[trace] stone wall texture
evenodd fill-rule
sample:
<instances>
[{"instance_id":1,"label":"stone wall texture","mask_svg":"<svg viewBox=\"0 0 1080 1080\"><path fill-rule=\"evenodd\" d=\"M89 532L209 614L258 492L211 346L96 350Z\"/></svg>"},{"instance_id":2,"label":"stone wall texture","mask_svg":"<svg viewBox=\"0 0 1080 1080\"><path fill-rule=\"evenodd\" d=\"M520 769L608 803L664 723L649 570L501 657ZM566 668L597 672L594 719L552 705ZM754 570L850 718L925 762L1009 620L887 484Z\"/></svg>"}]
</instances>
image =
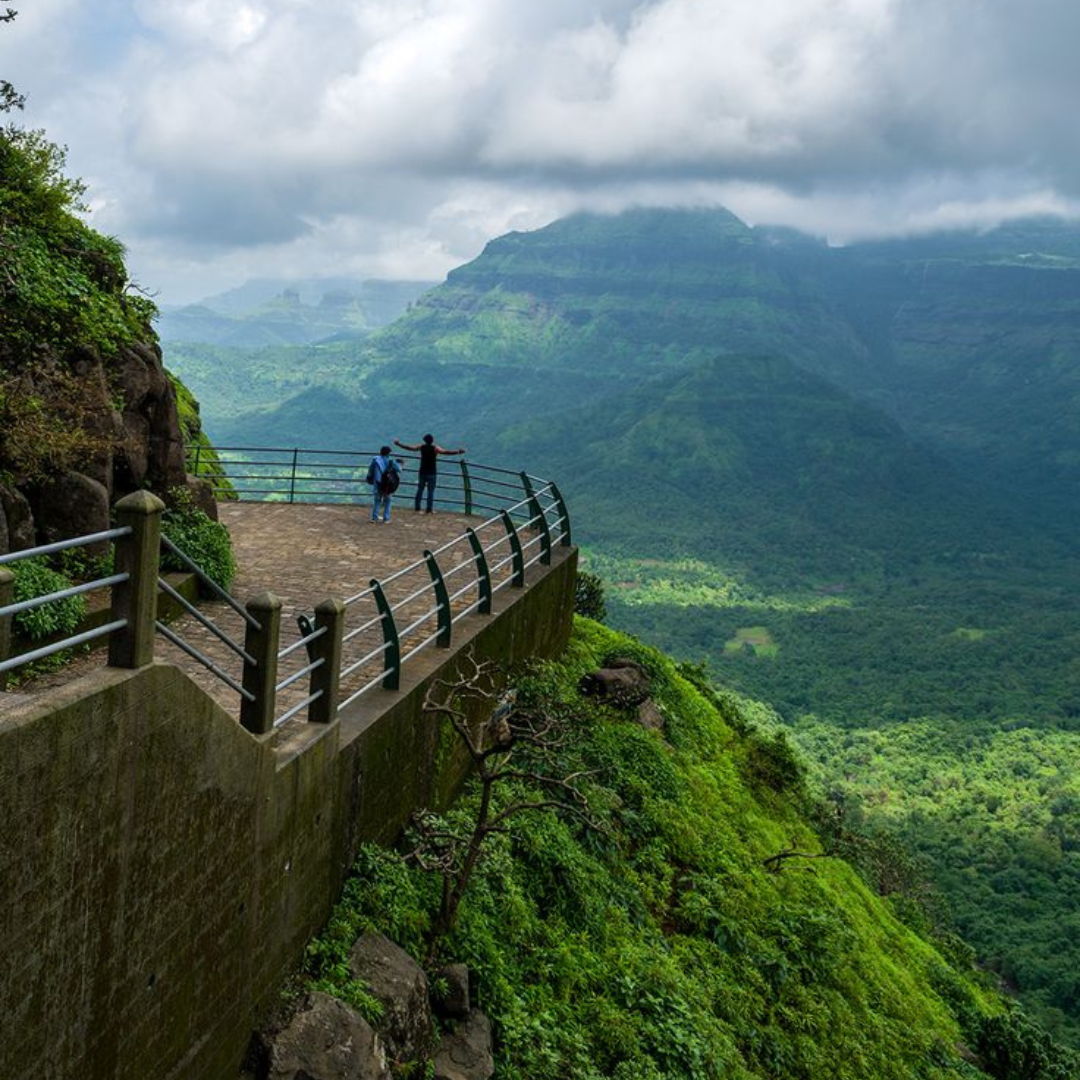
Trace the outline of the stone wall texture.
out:
<instances>
[{"instance_id":1,"label":"stone wall texture","mask_svg":"<svg viewBox=\"0 0 1080 1080\"><path fill-rule=\"evenodd\" d=\"M491 617L472 616L458 624L454 650L422 652L399 692L372 691L329 726L302 724L278 747L247 733L179 670L158 662L135 672L104 668L0 718L0 1080L230 1080L236 1075L252 1030L265 1018L308 941L329 915L361 840L392 841L415 807L445 804L465 777L466 764L421 712L424 692L434 678L452 678L467 651L510 668L532 657L556 656L566 644L572 619L576 549L560 549L546 574L524 591L504 590Z\"/></svg>"}]
</instances>

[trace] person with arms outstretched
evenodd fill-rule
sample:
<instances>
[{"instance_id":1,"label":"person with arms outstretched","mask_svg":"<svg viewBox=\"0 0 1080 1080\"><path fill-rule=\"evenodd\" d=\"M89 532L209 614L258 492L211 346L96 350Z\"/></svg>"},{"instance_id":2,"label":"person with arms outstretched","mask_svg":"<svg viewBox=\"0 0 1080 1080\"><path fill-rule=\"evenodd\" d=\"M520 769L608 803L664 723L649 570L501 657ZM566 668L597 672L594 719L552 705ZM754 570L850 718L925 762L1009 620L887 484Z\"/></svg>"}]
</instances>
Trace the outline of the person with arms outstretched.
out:
<instances>
[{"instance_id":1,"label":"person with arms outstretched","mask_svg":"<svg viewBox=\"0 0 1080 1080\"><path fill-rule=\"evenodd\" d=\"M408 451L419 452L420 458L417 489L414 502L414 510L419 512L423 493L426 488L426 513L432 513L437 474L437 458L441 455L462 455L466 452L464 448L450 450L437 445L432 434L425 434L421 443L415 444L405 444L394 438L394 444L400 448Z\"/></svg>"}]
</instances>

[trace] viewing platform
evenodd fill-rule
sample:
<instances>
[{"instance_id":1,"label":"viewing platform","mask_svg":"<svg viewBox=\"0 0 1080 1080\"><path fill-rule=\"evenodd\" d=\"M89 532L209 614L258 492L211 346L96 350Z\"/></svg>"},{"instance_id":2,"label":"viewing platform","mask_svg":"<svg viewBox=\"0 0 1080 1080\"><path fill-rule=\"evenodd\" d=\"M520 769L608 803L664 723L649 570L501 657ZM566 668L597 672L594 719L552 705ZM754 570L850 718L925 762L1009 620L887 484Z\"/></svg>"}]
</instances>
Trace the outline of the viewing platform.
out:
<instances>
[{"instance_id":1,"label":"viewing platform","mask_svg":"<svg viewBox=\"0 0 1080 1080\"><path fill-rule=\"evenodd\" d=\"M404 665L423 651L449 649L462 620L489 617L501 607L501 592L524 589L571 546L568 512L555 484L524 473L457 460L441 474L435 512L414 510L408 477L395 497L390 521L370 518L370 488L362 479L367 453L238 448L201 463L219 499L217 517L230 533L237 573L226 594L162 534L162 504L152 496L137 493L117 505L126 524L110 532L48 546L52 549L115 542L119 574L68 591L86 594L101 617L66 642L72 646L111 636L108 652L98 649L0 696L3 711L102 665L139 666L152 657L174 663L252 734L289 738L291 720L327 722L376 687L397 690ZM169 547L199 578L199 607L157 574L158 552ZM0 564L0 661L0 671L34 658L6 658L11 619L17 608L41 605L48 597L12 605L10 572ZM187 613L164 622L163 603ZM199 473L201 448L191 447L190 465ZM34 553L22 552L0 557L4 564ZM63 643L53 643L39 653L54 653Z\"/></svg>"}]
</instances>

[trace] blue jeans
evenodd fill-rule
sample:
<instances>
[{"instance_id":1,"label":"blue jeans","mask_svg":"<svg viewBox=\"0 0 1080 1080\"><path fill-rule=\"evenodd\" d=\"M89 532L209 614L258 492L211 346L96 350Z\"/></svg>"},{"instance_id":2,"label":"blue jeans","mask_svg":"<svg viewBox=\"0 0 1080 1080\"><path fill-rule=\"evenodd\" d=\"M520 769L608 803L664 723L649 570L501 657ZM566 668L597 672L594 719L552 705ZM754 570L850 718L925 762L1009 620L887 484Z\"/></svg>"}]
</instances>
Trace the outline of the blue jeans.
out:
<instances>
[{"instance_id":1,"label":"blue jeans","mask_svg":"<svg viewBox=\"0 0 1080 1080\"><path fill-rule=\"evenodd\" d=\"M378 485L372 484L372 495L373 499L371 517L371 521L378 521L380 506L381 504L383 511L383 521L386 522L390 520L391 508L391 495L380 493Z\"/></svg>"},{"instance_id":2,"label":"blue jeans","mask_svg":"<svg viewBox=\"0 0 1080 1080\"><path fill-rule=\"evenodd\" d=\"M436 483L436 474L432 473L421 473L418 477L418 486L415 497L414 506L415 510L419 511L423 493L426 486L427 492L426 509L429 513L433 511L433 506L434 494Z\"/></svg>"}]
</instances>

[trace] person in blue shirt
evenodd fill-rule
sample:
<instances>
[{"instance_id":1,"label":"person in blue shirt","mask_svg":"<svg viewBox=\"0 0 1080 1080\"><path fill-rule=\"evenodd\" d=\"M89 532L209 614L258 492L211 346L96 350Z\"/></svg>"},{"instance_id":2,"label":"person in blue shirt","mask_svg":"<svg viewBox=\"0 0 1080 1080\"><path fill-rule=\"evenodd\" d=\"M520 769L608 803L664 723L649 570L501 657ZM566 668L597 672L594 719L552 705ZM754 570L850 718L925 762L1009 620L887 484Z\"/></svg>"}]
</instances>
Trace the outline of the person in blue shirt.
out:
<instances>
[{"instance_id":1,"label":"person in blue shirt","mask_svg":"<svg viewBox=\"0 0 1080 1080\"><path fill-rule=\"evenodd\" d=\"M425 434L421 443L415 444L405 444L394 438L394 444L402 449L414 452L419 451L420 458L418 474L418 485L414 502L414 510L419 512L423 493L426 488L426 513L432 513L437 474L437 458L441 455L461 455L465 453L465 448L453 450L443 448L434 442L433 434Z\"/></svg>"},{"instance_id":2,"label":"person in blue shirt","mask_svg":"<svg viewBox=\"0 0 1080 1080\"><path fill-rule=\"evenodd\" d=\"M391 498L400 481L400 464L391 457L391 447L384 445L376 456L372 458L366 477L372 488L372 509L370 521L374 524L378 522L381 507L383 523L388 523L391 515Z\"/></svg>"}]
</instances>

